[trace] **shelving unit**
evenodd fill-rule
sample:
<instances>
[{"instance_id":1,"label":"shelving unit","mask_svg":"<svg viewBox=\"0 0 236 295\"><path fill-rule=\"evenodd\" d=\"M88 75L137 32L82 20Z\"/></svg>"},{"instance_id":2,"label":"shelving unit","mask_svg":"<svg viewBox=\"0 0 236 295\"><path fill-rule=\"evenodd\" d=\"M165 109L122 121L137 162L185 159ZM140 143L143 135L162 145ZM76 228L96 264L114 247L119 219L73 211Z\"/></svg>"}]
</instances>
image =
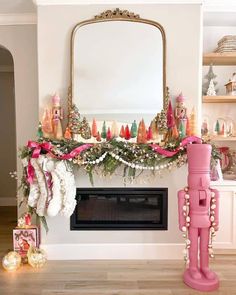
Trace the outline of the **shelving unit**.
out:
<instances>
[{"instance_id":1,"label":"shelving unit","mask_svg":"<svg viewBox=\"0 0 236 295\"><path fill-rule=\"evenodd\" d=\"M236 142L236 136L230 136L226 137L220 136L212 136L211 139L212 141L219 142L228 142L226 141L231 142Z\"/></svg>"},{"instance_id":2,"label":"shelving unit","mask_svg":"<svg viewBox=\"0 0 236 295\"><path fill-rule=\"evenodd\" d=\"M203 55L203 66L211 65L212 64L215 66L235 66L236 64L236 53L209 53ZM218 95L214 96L203 96L202 98L202 102L207 104L212 103L219 103L223 104L228 103L236 103L236 96L224 95ZM231 145L235 146L236 140L236 136L232 137L214 136L213 134L210 138L210 139L217 144L222 145ZM236 184L236 180L227 180L225 179L217 183L220 187L230 186L235 189ZM213 185L216 185L216 182L213 182Z\"/></svg>"},{"instance_id":3,"label":"shelving unit","mask_svg":"<svg viewBox=\"0 0 236 295\"><path fill-rule=\"evenodd\" d=\"M204 103L236 103L236 96L225 95L223 96L203 96L202 101Z\"/></svg>"},{"instance_id":4,"label":"shelving unit","mask_svg":"<svg viewBox=\"0 0 236 295\"><path fill-rule=\"evenodd\" d=\"M209 65L211 64L216 65L229 66L227 65L233 66L231 65L236 65L236 53L208 53L203 55L203 65Z\"/></svg>"},{"instance_id":5,"label":"shelving unit","mask_svg":"<svg viewBox=\"0 0 236 295\"><path fill-rule=\"evenodd\" d=\"M219 93L225 94L224 86L232 75L236 70L236 52L228 53L218 53L212 52L217 46L220 39L227 35L236 35L236 13L231 11L221 14L218 12L204 12L203 16L205 21L203 29L204 30L203 39L204 37L203 47L205 54L203 54L203 80L208 68L212 63L214 71L213 71L217 76L214 82L218 82L217 86ZM215 245L221 249L221 253L226 253L224 249L236 249L236 220L235 216L236 204L236 180L223 179L219 181L212 181L211 186L217 189L220 193L220 206L219 210L220 214L220 226L219 231L217 234ZM235 123L236 113L236 96L216 95L218 96L202 96L202 112L209 120L209 130L212 130L213 125L217 118L231 118ZM223 147L227 146L231 149L236 149L236 137L227 137L212 135L210 139L218 146ZM224 175L227 179L228 175Z\"/></svg>"}]
</instances>

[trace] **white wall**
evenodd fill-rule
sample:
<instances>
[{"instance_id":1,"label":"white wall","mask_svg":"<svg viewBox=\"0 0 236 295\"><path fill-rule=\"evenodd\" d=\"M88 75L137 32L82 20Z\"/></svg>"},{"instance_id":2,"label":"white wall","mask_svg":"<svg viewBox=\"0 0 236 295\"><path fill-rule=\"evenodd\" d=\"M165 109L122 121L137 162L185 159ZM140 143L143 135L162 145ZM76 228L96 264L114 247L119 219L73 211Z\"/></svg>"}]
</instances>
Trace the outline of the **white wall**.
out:
<instances>
[{"instance_id":1,"label":"white wall","mask_svg":"<svg viewBox=\"0 0 236 295\"><path fill-rule=\"evenodd\" d=\"M16 182L10 177L9 172L12 172L16 170L16 143L15 120L15 110L14 87L14 72L5 72L0 72L0 132L2 139L0 145L0 161L1 165L0 182L0 205L16 205Z\"/></svg>"},{"instance_id":2,"label":"white wall","mask_svg":"<svg viewBox=\"0 0 236 295\"><path fill-rule=\"evenodd\" d=\"M190 109L193 105L200 114L201 92L200 86L201 80L201 5L189 5L122 5L121 9L127 9L136 13L145 18L159 22L165 29L167 40L167 83L173 95L178 95L182 90L187 99L187 104ZM137 244L142 245L165 243L169 245L175 245L182 241L181 234L178 230L177 217L177 190L183 187L186 183L186 169L182 168L175 171L161 179L157 176L151 183L147 182L146 186L169 187L169 231L163 231L90 231L70 232L69 227L69 221L59 217L48 220L50 231L48 235L43 237L43 245L47 250L50 258L82 258L97 258L105 258L107 246L114 250L116 246ZM63 99L63 105L66 109L67 88L69 84L70 70L70 37L72 29L78 22L88 19L107 9L114 8L118 6L104 5L82 6L38 6L38 49L39 79L39 99L40 115L45 105L49 103L50 94L58 91ZM123 186L122 177L117 177L111 181L96 179L94 185L101 185L112 186L116 185ZM79 186L90 186L87 176L80 172L77 179ZM148 256L147 251L142 251L137 254L140 259ZM113 251L110 257L118 257L119 253ZM161 257L161 253L154 252L152 257ZM89 250L80 252L82 245ZM181 257L181 249L176 256ZM68 244L73 247L68 249ZM94 256L91 256L91 248Z\"/></svg>"},{"instance_id":3,"label":"white wall","mask_svg":"<svg viewBox=\"0 0 236 295\"><path fill-rule=\"evenodd\" d=\"M11 53L13 57L14 65L15 95L16 130L16 145L15 150L18 155L18 148L26 144L29 139L35 138L38 124L38 96L37 89L38 91L37 74L37 62L36 25L6 26L0 25L0 44L8 49ZM17 170L20 171L21 167L19 159L17 160Z\"/></svg>"}]
</instances>

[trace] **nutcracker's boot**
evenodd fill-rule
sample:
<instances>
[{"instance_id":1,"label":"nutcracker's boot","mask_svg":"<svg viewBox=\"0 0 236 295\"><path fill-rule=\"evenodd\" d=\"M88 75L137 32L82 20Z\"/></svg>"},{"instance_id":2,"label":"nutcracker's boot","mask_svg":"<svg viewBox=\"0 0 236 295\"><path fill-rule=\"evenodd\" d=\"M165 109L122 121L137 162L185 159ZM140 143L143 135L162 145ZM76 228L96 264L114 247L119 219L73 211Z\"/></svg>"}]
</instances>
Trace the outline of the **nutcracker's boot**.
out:
<instances>
[{"instance_id":1,"label":"nutcracker's boot","mask_svg":"<svg viewBox=\"0 0 236 295\"><path fill-rule=\"evenodd\" d=\"M190 227L189 230L190 247L189 252L189 273L192 278L198 280L199 278L200 280L202 276L199 270L198 265L198 229L196 228Z\"/></svg>"},{"instance_id":2,"label":"nutcracker's boot","mask_svg":"<svg viewBox=\"0 0 236 295\"><path fill-rule=\"evenodd\" d=\"M212 271L209 268L209 252L208 248L209 240L209 228L203 228L202 230L201 228L200 239L200 269L202 273L207 279L211 280L216 279L216 274Z\"/></svg>"}]
</instances>

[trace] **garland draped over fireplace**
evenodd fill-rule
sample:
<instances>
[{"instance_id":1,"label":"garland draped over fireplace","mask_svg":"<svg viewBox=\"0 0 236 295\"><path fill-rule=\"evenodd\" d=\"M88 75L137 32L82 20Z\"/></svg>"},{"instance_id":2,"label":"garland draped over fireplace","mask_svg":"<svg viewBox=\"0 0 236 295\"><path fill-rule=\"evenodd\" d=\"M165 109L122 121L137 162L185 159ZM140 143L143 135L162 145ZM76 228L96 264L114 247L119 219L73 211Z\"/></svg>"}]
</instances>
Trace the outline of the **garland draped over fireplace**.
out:
<instances>
[{"instance_id":1,"label":"garland draped over fireplace","mask_svg":"<svg viewBox=\"0 0 236 295\"><path fill-rule=\"evenodd\" d=\"M202 142L201 139L195 136L185 137L182 141L176 141L170 142L162 147L157 144L136 144L123 141L119 141L113 140L96 144L86 144L77 142L73 140L66 140L54 141L47 139L41 138L37 141L29 141L27 145L21 151L20 155L23 165L23 174L20 187L23 191L24 196L21 201L26 203L29 212L34 213L43 223L46 227L46 216L55 216L59 214L69 217L73 213L76 203L75 199L76 189L73 169L76 167L81 167L85 169L93 186L93 174L98 172L104 176L111 175L115 172L117 168L123 165L123 177L125 181L133 179L139 175L145 170L149 170L154 175L159 175L166 170L171 171L174 167L179 167L186 163L187 159L186 154L186 148L187 144ZM212 159L218 158L218 153L213 146Z\"/></svg>"}]
</instances>

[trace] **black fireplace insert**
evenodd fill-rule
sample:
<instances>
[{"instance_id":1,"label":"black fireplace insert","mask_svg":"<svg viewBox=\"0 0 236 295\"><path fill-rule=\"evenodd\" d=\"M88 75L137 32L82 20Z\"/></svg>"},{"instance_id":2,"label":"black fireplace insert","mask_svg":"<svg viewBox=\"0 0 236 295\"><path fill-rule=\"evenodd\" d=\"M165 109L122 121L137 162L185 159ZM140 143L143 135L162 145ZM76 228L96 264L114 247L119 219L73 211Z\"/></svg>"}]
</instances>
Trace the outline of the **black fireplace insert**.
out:
<instances>
[{"instance_id":1,"label":"black fireplace insert","mask_svg":"<svg viewBox=\"0 0 236 295\"><path fill-rule=\"evenodd\" d=\"M168 188L77 188L77 204L74 212L71 217L71 230L152 230L167 230L168 214Z\"/></svg>"}]
</instances>

